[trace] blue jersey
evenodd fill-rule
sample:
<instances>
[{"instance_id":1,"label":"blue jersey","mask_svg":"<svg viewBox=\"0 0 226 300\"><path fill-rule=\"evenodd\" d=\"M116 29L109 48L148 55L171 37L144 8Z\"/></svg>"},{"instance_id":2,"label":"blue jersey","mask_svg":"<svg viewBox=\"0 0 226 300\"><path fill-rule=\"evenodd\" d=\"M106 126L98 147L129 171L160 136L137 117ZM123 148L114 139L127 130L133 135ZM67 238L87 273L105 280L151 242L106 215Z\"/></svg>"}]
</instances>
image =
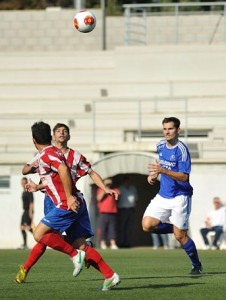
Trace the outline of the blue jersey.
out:
<instances>
[{"instance_id":1,"label":"blue jersey","mask_svg":"<svg viewBox=\"0 0 226 300\"><path fill-rule=\"evenodd\" d=\"M171 147L167 146L166 140L161 140L157 145L157 152L159 156L159 162L162 167L175 172L180 172L190 174L191 170L191 162L190 155L189 151L187 147L183 142L179 141L175 146ZM162 197L170 199L171 198L175 198L176 196L183 195L192 196L193 192L193 189L189 182L189 180L185 182L175 180L164 174L161 174L160 184L160 188L159 193Z\"/></svg>"}]
</instances>

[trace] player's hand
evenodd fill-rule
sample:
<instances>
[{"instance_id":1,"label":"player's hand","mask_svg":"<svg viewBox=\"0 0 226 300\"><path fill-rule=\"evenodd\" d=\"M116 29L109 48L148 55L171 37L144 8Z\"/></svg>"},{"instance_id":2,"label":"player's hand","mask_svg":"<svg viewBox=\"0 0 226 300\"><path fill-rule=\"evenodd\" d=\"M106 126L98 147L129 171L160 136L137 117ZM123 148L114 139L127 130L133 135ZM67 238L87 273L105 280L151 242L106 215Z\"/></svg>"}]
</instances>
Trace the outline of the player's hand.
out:
<instances>
[{"instance_id":1,"label":"player's hand","mask_svg":"<svg viewBox=\"0 0 226 300\"><path fill-rule=\"evenodd\" d=\"M147 180L150 185L154 185L157 179L157 176L149 175L147 178Z\"/></svg>"},{"instance_id":2,"label":"player's hand","mask_svg":"<svg viewBox=\"0 0 226 300\"><path fill-rule=\"evenodd\" d=\"M77 213L79 209L80 205L79 201L77 200L75 196L71 195L72 196L67 197L68 210L71 210Z\"/></svg>"},{"instance_id":3,"label":"player's hand","mask_svg":"<svg viewBox=\"0 0 226 300\"><path fill-rule=\"evenodd\" d=\"M116 200L118 200L119 195L118 194L116 191L108 188L106 188L105 191L106 194L108 194L112 195L115 199Z\"/></svg>"},{"instance_id":4,"label":"player's hand","mask_svg":"<svg viewBox=\"0 0 226 300\"><path fill-rule=\"evenodd\" d=\"M35 184L30 178L28 182L25 186L25 188L27 192L36 192L37 190L37 184Z\"/></svg>"},{"instance_id":5,"label":"player's hand","mask_svg":"<svg viewBox=\"0 0 226 300\"><path fill-rule=\"evenodd\" d=\"M161 172L161 167L158 161L157 162L157 159L155 163L152 163L148 164L148 167L149 175L152 175L153 178L156 177L156 179Z\"/></svg>"}]
</instances>

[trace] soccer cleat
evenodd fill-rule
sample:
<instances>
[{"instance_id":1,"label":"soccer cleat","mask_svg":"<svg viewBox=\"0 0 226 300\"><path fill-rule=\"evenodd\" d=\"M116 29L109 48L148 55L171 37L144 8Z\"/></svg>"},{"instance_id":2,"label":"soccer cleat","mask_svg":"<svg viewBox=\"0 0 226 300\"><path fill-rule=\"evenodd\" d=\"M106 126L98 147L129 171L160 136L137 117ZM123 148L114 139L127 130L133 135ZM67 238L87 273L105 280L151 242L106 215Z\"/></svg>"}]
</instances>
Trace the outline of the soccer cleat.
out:
<instances>
[{"instance_id":1,"label":"soccer cleat","mask_svg":"<svg viewBox=\"0 0 226 300\"><path fill-rule=\"evenodd\" d=\"M110 290L120 283L121 282L120 279L119 275L116 273L114 273L112 277L107 279L105 279L102 289L102 291L106 291Z\"/></svg>"},{"instance_id":2,"label":"soccer cleat","mask_svg":"<svg viewBox=\"0 0 226 300\"><path fill-rule=\"evenodd\" d=\"M72 258L72 263L73 261L74 267L73 276L75 277L79 275L79 274L82 270L84 263L84 259L85 261L86 254L85 252L81 250L77 250L78 253Z\"/></svg>"},{"instance_id":3,"label":"soccer cleat","mask_svg":"<svg viewBox=\"0 0 226 300\"><path fill-rule=\"evenodd\" d=\"M203 268L202 269L202 264L198 265L200 266L192 266L192 268L190 274L193 275L201 275Z\"/></svg>"},{"instance_id":4,"label":"soccer cleat","mask_svg":"<svg viewBox=\"0 0 226 300\"><path fill-rule=\"evenodd\" d=\"M24 283L26 279L27 275L27 270L23 268L25 267L21 266L20 265L20 269L17 274L16 277L15 281L18 283Z\"/></svg>"}]
</instances>

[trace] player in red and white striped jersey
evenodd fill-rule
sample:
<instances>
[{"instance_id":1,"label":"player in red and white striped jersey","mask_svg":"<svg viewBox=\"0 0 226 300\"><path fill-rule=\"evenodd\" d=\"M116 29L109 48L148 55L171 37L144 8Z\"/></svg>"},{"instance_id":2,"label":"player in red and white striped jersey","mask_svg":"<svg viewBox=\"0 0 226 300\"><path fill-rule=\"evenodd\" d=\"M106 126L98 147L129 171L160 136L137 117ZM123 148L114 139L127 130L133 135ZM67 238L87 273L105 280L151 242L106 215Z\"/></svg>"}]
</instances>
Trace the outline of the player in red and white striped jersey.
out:
<instances>
[{"instance_id":1,"label":"player in red and white striped jersey","mask_svg":"<svg viewBox=\"0 0 226 300\"><path fill-rule=\"evenodd\" d=\"M102 179L99 174L92 170L91 165L81 153L67 147L67 143L70 138L69 129L65 124L58 124L53 128L55 145L63 152L71 172L74 183L76 198L85 209L75 223L72 224L66 231L69 242L73 244L74 247L84 250L86 254L86 261L102 273L105 279L102 290L108 290L112 288L120 282L119 276L115 273L112 270L104 261L98 252L86 243L86 238L93 236L85 201L81 192L75 186L79 178L88 174L89 174L95 183L107 193L115 194L115 192L107 188L104 184ZM54 168L57 168L57 163L59 162L59 158L52 156L50 147L46 149L45 153L40 155L40 174L46 174L42 179L47 188L47 191L56 205L63 210L66 203L58 200L62 198L63 194L59 198L59 189L58 182L54 178ZM28 259L23 267L28 271L45 251L43 244L38 243L33 249ZM51 214L47 214L47 219L44 218L41 220L44 224L48 225L51 220L48 219ZM51 160L52 166L52 171L49 171L48 167L50 164L49 160ZM47 199L45 199L45 206L47 203ZM57 224L54 224L55 228L57 228ZM62 232L62 228L57 230ZM31 165L30 170L34 167ZM78 213L82 209L79 208Z\"/></svg>"}]
</instances>

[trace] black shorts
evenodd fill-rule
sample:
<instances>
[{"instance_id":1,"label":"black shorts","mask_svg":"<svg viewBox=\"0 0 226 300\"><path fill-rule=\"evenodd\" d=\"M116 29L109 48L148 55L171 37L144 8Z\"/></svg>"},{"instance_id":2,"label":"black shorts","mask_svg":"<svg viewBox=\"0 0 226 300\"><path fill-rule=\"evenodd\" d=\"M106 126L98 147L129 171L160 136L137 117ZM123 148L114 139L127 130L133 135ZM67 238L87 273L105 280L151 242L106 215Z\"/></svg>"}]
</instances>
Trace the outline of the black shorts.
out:
<instances>
[{"instance_id":1,"label":"black shorts","mask_svg":"<svg viewBox=\"0 0 226 300\"><path fill-rule=\"evenodd\" d=\"M21 220L21 225L27 226L31 226L31 222L32 222L31 218L29 216L29 211L25 210L23 213Z\"/></svg>"}]
</instances>

